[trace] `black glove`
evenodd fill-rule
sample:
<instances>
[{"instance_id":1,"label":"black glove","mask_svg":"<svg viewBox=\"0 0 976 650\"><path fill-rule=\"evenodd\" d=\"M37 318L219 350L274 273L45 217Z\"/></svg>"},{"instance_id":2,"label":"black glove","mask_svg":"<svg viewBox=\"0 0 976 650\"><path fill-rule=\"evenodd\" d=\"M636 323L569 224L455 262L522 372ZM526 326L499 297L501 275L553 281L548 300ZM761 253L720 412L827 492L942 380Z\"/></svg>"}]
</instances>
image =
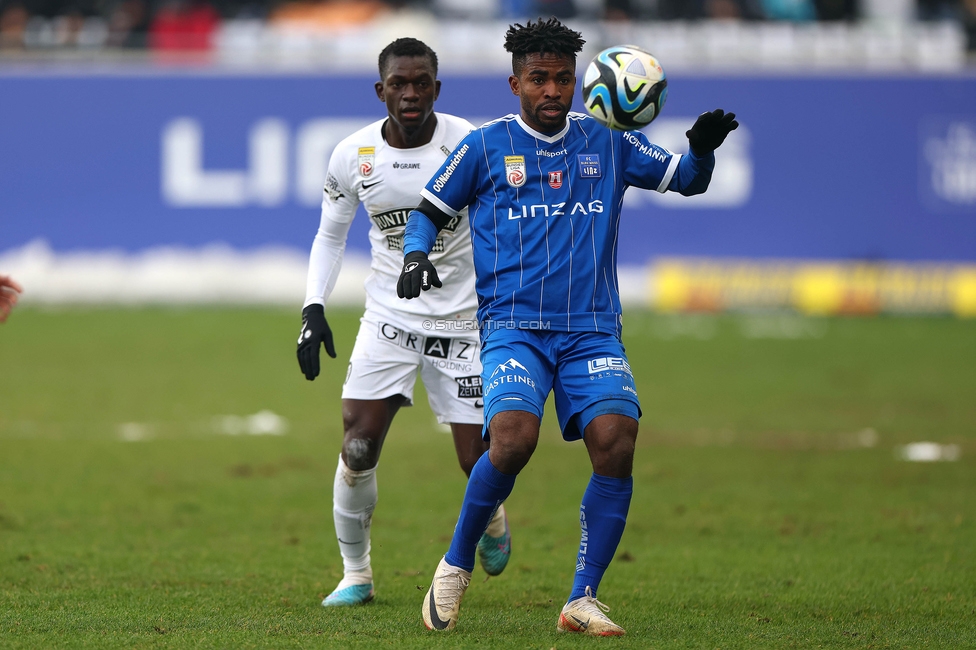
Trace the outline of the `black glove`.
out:
<instances>
[{"instance_id":1,"label":"black glove","mask_svg":"<svg viewBox=\"0 0 976 650\"><path fill-rule=\"evenodd\" d=\"M404 258L404 265L397 283L397 293L400 298L412 299L421 295L421 290L425 291L433 287L441 288L442 284L438 277L436 270L424 252L414 251L407 254Z\"/></svg>"},{"instance_id":2,"label":"black glove","mask_svg":"<svg viewBox=\"0 0 976 650\"><path fill-rule=\"evenodd\" d=\"M721 108L710 112L705 112L700 115L691 129L686 132L692 151L700 157L713 151L723 143L728 134L739 126L734 113L725 113Z\"/></svg>"},{"instance_id":3,"label":"black glove","mask_svg":"<svg viewBox=\"0 0 976 650\"><path fill-rule=\"evenodd\" d=\"M319 352L320 345L324 344L327 353L331 358L336 358L332 332L324 315L324 307L319 304L311 304L304 308L302 314L303 318L302 329L298 342L297 355L300 367L307 380L312 381L320 373Z\"/></svg>"}]
</instances>

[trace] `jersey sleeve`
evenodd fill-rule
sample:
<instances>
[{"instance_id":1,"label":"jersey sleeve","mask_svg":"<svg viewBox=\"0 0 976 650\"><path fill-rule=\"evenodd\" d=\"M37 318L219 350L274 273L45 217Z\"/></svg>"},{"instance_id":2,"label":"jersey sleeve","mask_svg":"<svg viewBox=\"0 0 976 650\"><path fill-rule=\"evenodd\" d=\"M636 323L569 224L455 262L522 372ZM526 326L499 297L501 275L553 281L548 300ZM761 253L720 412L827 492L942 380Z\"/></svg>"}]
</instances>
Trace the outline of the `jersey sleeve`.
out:
<instances>
[{"instance_id":1,"label":"jersey sleeve","mask_svg":"<svg viewBox=\"0 0 976 650\"><path fill-rule=\"evenodd\" d=\"M351 224L360 203L359 197L351 177L351 165L347 159L349 154L344 149L335 151L330 161L323 191L320 224L311 248L304 306L315 303L325 305L336 283L341 267L346 241Z\"/></svg>"},{"instance_id":2,"label":"jersey sleeve","mask_svg":"<svg viewBox=\"0 0 976 650\"><path fill-rule=\"evenodd\" d=\"M482 180L488 174L482 172L483 148L480 128L468 134L462 139L421 192L421 196L449 216L454 217L474 200Z\"/></svg>"},{"instance_id":3,"label":"jersey sleeve","mask_svg":"<svg viewBox=\"0 0 976 650\"><path fill-rule=\"evenodd\" d=\"M674 175L682 156L650 142L641 131L629 131L620 134L624 174L626 184L645 189L655 190L662 193L666 191Z\"/></svg>"}]
</instances>

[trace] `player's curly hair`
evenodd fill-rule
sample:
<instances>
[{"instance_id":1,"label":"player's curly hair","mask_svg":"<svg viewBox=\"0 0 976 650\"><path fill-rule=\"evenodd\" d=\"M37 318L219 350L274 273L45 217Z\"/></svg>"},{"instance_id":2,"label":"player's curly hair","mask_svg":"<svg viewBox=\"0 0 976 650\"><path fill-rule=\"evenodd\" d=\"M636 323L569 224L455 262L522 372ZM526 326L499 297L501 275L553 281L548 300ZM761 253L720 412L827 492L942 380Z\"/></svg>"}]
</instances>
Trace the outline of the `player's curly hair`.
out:
<instances>
[{"instance_id":1,"label":"player's curly hair","mask_svg":"<svg viewBox=\"0 0 976 650\"><path fill-rule=\"evenodd\" d=\"M378 64L380 79L384 79L389 60L395 57L408 56L427 57L431 64L436 79L438 68L438 59L436 53L427 45L423 42L417 39L409 37L406 37L397 39L385 47L378 56Z\"/></svg>"},{"instance_id":2,"label":"player's curly hair","mask_svg":"<svg viewBox=\"0 0 976 650\"><path fill-rule=\"evenodd\" d=\"M545 21L540 17L537 22L527 21L525 25L517 23L509 27L505 37L505 49L512 54L513 73L517 75L521 73L528 54L553 54L570 57L574 62L585 41L581 37L581 33L568 28L553 16Z\"/></svg>"}]
</instances>

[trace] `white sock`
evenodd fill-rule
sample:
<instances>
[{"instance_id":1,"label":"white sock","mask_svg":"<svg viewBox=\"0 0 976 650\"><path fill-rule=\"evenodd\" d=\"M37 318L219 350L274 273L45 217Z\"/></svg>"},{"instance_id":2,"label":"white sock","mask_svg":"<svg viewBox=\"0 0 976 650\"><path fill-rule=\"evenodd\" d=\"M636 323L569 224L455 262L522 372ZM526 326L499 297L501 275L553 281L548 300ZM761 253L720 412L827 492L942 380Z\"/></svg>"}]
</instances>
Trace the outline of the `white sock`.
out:
<instances>
[{"instance_id":1,"label":"white sock","mask_svg":"<svg viewBox=\"0 0 976 650\"><path fill-rule=\"evenodd\" d=\"M505 512L504 505L500 504L497 509L485 532L488 536L497 538L503 536L505 531Z\"/></svg>"},{"instance_id":2,"label":"white sock","mask_svg":"<svg viewBox=\"0 0 976 650\"><path fill-rule=\"evenodd\" d=\"M333 511L336 534L344 567L344 578L338 589L353 584L364 584L372 582L372 576L370 562L370 528L372 515L377 501L377 486L375 474L376 468L360 471L352 471L345 464L340 455L333 489Z\"/></svg>"}]
</instances>

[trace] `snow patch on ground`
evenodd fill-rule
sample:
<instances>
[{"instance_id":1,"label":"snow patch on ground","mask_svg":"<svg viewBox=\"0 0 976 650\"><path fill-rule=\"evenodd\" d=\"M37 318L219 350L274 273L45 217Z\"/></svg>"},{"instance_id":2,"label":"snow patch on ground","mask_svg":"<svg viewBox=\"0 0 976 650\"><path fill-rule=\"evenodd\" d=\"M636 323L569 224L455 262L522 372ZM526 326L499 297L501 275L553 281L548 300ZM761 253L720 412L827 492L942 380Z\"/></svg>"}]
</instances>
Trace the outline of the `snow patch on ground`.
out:
<instances>
[{"instance_id":1,"label":"snow patch on ground","mask_svg":"<svg viewBox=\"0 0 976 650\"><path fill-rule=\"evenodd\" d=\"M134 253L115 250L64 252L56 252L44 241L35 241L20 248L0 252L0 273L14 277L24 288L23 303L64 304L204 304L287 305L300 309L304 300L308 261L308 252L284 247L265 247L243 251L219 243L196 249L172 247L160 247ZM368 256L350 250L346 255L336 288L329 304L360 306L365 302L364 282L370 271Z\"/></svg>"},{"instance_id":2,"label":"snow patch on ground","mask_svg":"<svg viewBox=\"0 0 976 650\"><path fill-rule=\"evenodd\" d=\"M38 240L21 247L0 252L0 273L14 277L25 289L22 299L25 304L164 304L169 305L202 304L275 305L300 307L304 301L309 252L282 246L268 246L250 250L240 250L218 243L199 248L159 247L133 253L117 250L56 252L44 241ZM329 305L354 307L365 305L364 283L370 272L370 258L365 252L347 249L335 289L329 300ZM649 271L640 265L618 268L620 298L625 306L649 306L651 300Z\"/></svg>"}]
</instances>

